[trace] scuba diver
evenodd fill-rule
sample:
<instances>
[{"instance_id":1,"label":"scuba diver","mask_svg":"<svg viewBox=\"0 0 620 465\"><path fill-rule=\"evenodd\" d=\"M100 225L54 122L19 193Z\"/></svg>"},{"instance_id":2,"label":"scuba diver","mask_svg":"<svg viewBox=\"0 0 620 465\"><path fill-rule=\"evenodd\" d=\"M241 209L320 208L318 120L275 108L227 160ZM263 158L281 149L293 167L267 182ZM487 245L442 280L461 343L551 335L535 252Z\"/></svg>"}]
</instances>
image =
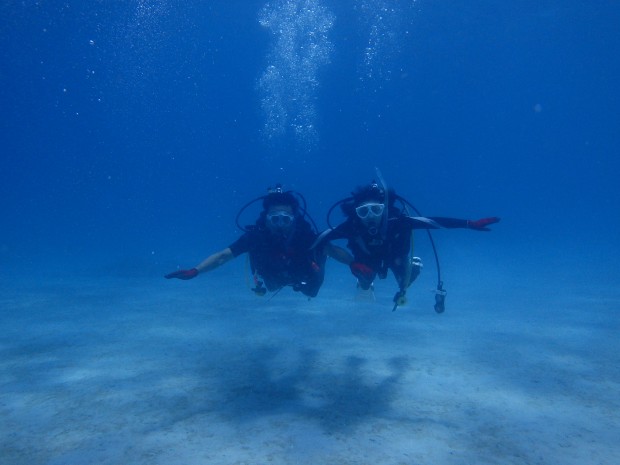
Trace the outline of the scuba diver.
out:
<instances>
[{"instance_id":1,"label":"scuba diver","mask_svg":"<svg viewBox=\"0 0 620 465\"><path fill-rule=\"evenodd\" d=\"M242 207L236 218L236 225L244 231L243 235L228 247L211 255L194 268L175 271L166 275L167 279L175 278L185 280L192 279L201 273L211 271L243 253L248 253L250 266L255 286L252 290L258 295L265 295L267 291L277 292L286 286L291 286L294 291L300 292L309 297L315 297L323 284L327 254L344 263L348 263L352 258L345 249L327 243L323 246L311 248L318 235L314 223L307 213L305 200L302 195L293 191L284 191L279 183L275 189L270 189L267 195L254 199ZM239 218L247 207L262 200L262 210L255 224L245 227L239 226Z\"/></svg>"},{"instance_id":2,"label":"scuba diver","mask_svg":"<svg viewBox=\"0 0 620 465\"><path fill-rule=\"evenodd\" d=\"M356 188L351 196L335 203L330 209L327 216L327 222L330 228L321 234L314 245L322 248L325 242L346 238L348 249L353 253L353 258L348 264L361 289L366 290L372 289L375 278L385 279L389 268L395 276L399 289L393 299L394 305L393 310L406 302L405 294L407 289L419 275L423 262L417 257L409 257L412 252L413 229L466 228L481 231L489 231L489 225L499 222L500 218L494 217L472 220L438 217L423 217L412 204L392 190L387 188L379 171L376 170L380 183L374 181L368 185ZM437 251L429 230L429 235L437 263L438 281L435 297L435 310L439 313L443 313L446 292L443 288ZM340 225L333 227L330 222L331 212L339 205L346 218ZM409 209L413 210L419 216L410 216Z\"/></svg>"}]
</instances>

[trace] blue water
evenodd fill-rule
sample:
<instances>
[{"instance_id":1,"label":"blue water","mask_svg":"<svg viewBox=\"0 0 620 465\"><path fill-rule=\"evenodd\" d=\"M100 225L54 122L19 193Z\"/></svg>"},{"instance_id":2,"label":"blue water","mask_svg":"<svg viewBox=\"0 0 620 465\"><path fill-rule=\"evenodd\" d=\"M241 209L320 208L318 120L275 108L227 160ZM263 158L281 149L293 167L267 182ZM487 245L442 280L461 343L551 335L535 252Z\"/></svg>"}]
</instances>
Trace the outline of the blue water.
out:
<instances>
[{"instance_id":1,"label":"blue water","mask_svg":"<svg viewBox=\"0 0 620 465\"><path fill-rule=\"evenodd\" d=\"M0 7L0 290L15 306L14 286L32 290L61 277L66 282L140 279L184 293L183 283L163 281L160 276L179 267L193 266L208 255L229 245L240 233L233 222L239 208L277 183L302 193L319 228L326 228L326 210L358 185L371 181L378 166L389 184L427 215L463 218L503 217L490 234L446 230L437 235L440 255L447 275L446 286L475 301L490 299L494 308L511 301L507 313L531 310L535 294L548 299L576 294L614 316L618 310L620 127L620 32L620 4L609 1L434 2L427 0L236 0L173 2L166 0L131 0L123 2L67 2L4 1ZM325 286L330 300L351 295L345 272L328 274ZM429 245L420 237L418 248L431 286L434 270ZM230 278L231 292L247 292L241 272L215 271ZM384 287L388 303L393 289ZM617 315L608 324L617 329Z\"/></svg>"},{"instance_id":2,"label":"blue water","mask_svg":"<svg viewBox=\"0 0 620 465\"><path fill-rule=\"evenodd\" d=\"M620 40L616 28L620 7L610 2L531 2L440 5L434 2L349 1L345 2L130 2L107 4L8 2L2 8L1 130L3 150L0 173L2 261L12 266L40 268L69 259L86 267L114 258L150 261L154 250L162 265L170 263L171 254L197 250L203 244L226 246L236 233L232 225L237 208L278 181L304 193L321 228L327 207L373 177L378 165L389 183L427 215L466 217L502 215L501 238L579 248L579 253L611 247L616 257L618 151L620 143L617 80L620 69L615 51ZM270 127L270 113L277 116L276 99L285 102L280 127ZM283 75L267 85L261 82L269 66L277 66ZM258 21L269 14L280 35ZM291 16L290 8L304 4L310 12ZM296 132L295 125L313 127Z\"/></svg>"}]
</instances>

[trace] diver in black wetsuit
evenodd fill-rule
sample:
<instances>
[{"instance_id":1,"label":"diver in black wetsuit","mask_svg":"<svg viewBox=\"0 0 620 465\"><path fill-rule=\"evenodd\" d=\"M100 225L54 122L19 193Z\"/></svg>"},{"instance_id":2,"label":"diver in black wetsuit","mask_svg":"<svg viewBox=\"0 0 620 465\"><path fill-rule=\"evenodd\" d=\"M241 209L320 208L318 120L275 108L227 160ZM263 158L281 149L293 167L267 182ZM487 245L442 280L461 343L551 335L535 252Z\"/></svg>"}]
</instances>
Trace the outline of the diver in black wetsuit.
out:
<instances>
[{"instance_id":1,"label":"diver in black wetsuit","mask_svg":"<svg viewBox=\"0 0 620 465\"><path fill-rule=\"evenodd\" d=\"M380 184L374 182L369 185L357 188L350 197L336 203L330 210L327 217L338 204L347 219L343 223L322 233L315 245L322 246L325 242L340 239L346 239L348 247L353 255L353 259L348 263L352 272L358 280L359 287L366 290L371 288L373 282L377 276L381 279L386 278L388 269L393 272L400 289L394 298L395 308L403 303L406 290L419 274L422 267L421 259L410 256L412 231L416 229L467 228L482 231L489 231L487 226L498 222L499 218L493 217L473 221L453 218L410 216L407 211L408 202L396 194L393 189L386 189ZM400 201L403 208L396 207L396 200ZM435 307L439 313L443 311L443 306ZM439 281L438 292L444 292Z\"/></svg>"},{"instance_id":2,"label":"diver in black wetsuit","mask_svg":"<svg viewBox=\"0 0 620 465\"><path fill-rule=\"evenodd\" d=\"M267 291L274 292L288 285L311 298L316 296L323 282L327 254L344 263L348 263L352 259L346 250L327 243L319 247L310 248L317 237L317 233L306 219L305 201L301 195L290 191L283 191L279 185L266 195L246 204L237 215L237 224L240 215L247 207L255 202L262 200L263 209L255 225L240 228L245 231L243 235L228 247L211 255L194 268L186 270L180 270L167 274L164 278L192 279L200 273L212 270L244 253L248 253L255 286L252 290L259 295L264 295ZM304 206L300 206L299 198L303 200Z\"/></svg>"}]
</instances>

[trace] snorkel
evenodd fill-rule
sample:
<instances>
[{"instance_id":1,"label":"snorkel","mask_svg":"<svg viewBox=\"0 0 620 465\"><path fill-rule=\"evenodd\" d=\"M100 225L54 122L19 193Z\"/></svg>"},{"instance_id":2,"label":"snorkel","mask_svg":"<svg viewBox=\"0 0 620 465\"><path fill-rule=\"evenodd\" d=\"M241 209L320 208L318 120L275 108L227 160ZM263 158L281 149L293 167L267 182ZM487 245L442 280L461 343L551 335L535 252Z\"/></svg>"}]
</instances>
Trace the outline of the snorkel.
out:
<instances>
[{"instance_id":1,"label":"snorkel","mask_svg":"<svg viewBox=\"0 0 620 465\"><path fill-rule=\"evenodd\" d=\"M376 174L379 181L384 192L384 200L385 206L382 219L381 232L382 238L385 240L387 236L389 213L389 191L386 182L377 166L375 168ZM411 258L407 257L407 268L405 277L393 299L394 305L392 311L396 311L397 307L406 303L406 292L409 281L409 278L411 274ZM413 242L413 229L411 233Z\"/></svg>"},{"instance_id":2,"label":"snorkel","mask_svg":"<svg viewBox=\"0 0 620 465\"><path fill-rule=\"evenodd\" d=\"M385 181L379 169L375 167L376 174L378 178L384 193L384 206L381 227L381 236L384 241L387 236L388 223L389 211L389 192Z\"/></svg>"},{"instance_id":3,"label":"snorkel","mask_svg":"<svg viewBox=\"0 0 620 465\"><path fill-rule=\"evenodd\" d=\"M430 230L426 230L434 253L437 269L437 288L433 291L435 295L435 303L434 308L437 313L443 313L445 310L445 298L447 293L443 286L443 282L441 278L441 269L435 244ZM406 277L399 290L395 295L393 299L394 305L392 311L396 310L398 306L406 303L406 291L411 273L412 261L412 257L408 257ZM375 167L376 174L385 192L385 205L383 222L382 227L382 235L384 239L387 234L388 219L389 211L389 192L385 181L379 169ZM395 193L395 198L403 204L405 211L408 215L407 206L411 207L419 216L422 216L418 210L408 201ZM413 231L412 229L411 248L411 254L413 254Z\"/></svg>"}]
</instances>

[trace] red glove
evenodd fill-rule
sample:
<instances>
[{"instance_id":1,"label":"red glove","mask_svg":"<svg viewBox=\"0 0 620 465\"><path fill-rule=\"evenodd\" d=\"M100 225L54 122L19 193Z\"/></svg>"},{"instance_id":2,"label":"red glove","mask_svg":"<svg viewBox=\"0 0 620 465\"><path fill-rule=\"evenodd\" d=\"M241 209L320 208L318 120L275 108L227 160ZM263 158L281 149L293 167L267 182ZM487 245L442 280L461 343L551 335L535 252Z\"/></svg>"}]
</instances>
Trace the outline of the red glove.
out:
<instances>
[{"instance_id":1,"label":"red glove","mask_svg":"<svg viewBox=\"0 0 620 465\"><path fill-rule=\"evenodd\" d=\"M195 268L191 268L193 269L185 270L178 270L174 272L168 274L164 276L167 279L175 278L184 280L188 280L193 278L197 276L200 272Z\"/></svg>"},{"instance_id":2,"label":"red glove","mask_svg":"<svg viewBox=\"0 0 620 465\"><path fill-rule=\"evenodd\" d=\"M485 218L477 220L468 220L467 223L468 228L481 231L491 231L487 227L488 225L498 223L501 219L497 217L488 217L490 218Z\"/></svg>"},{"instance_id":3,"label":"red glove","mask_svg":"<svg viewBox=\"0 0 620 465\"><path fill-rule=\"evenodd\" d=\"M355 276L361 281L369 283L374 279L375 273L373 269L362 263L356 262L352 262L350 265L351 273Z\"/></svg>"}]
</instances>

